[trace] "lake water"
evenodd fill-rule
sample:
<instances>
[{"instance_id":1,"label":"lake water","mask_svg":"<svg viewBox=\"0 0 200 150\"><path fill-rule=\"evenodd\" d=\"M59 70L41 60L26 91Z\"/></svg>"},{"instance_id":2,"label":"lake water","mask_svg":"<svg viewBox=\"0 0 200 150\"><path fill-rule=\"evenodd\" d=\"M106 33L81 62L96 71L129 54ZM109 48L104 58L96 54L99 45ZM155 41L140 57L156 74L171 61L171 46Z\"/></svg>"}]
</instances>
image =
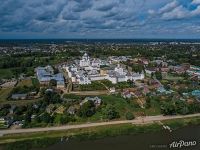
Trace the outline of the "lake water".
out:
<instances>
[{"instance_id":1,"label":"lake water","mask_svg":"<svg viewBox=\"0 0 200 150\"><path fill-rule=\"evenodd\" d=\"M176 130L171 133L168 131L163 131L155 133L151 133L134 135L121 136L113 137L108 137L103 139L93 140L80 141L74 140L69 140L66 142L61 142L47 148L41 149L36 149L39 150L150 150L163 150L161 149L167 150L172 149L172 150L176 149L187 150L200 150L200 126L189 126L191 127L187 127ZM196 141L192 144L196 146L194 146L178 148L170 148L169 144L175 141L175 142L179 142L180 140L187 141Z\"/></svg>"}]
</instances>

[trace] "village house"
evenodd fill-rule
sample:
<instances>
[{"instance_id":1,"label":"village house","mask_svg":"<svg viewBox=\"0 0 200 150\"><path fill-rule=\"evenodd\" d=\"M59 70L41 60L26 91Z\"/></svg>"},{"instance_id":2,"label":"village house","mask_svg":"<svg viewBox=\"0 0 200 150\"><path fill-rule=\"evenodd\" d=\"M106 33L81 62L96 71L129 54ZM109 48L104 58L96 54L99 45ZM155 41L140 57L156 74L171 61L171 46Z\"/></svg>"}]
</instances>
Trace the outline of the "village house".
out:
<instances>
[{"instance_id":1,"label":"village house","mask_svg":"<svg viewBox=\"0 0 200 150\"><path fill-rule=\"evenodd\" d=\"M126 90L122 92L121 96L125 99L130 99L132 96L130 91L128 90Z\"/></svg>"},{"instance_id":2,"label":"village house","mask_svg":"<svg viewBox=\"0 0 200 150\"><path fill-rule=\"evenodd\" d=\"M50 114L54 112L53 111L57 108L52 104L51 104L47 106L46 111L46 112Z\"/></svg>"},{"instance_id":3,"label":"village house","mask_svg":"<svg viewBox=\"0 0 200 150\"><path fill-rule=\"evenodd\" d=\"M151 74L156 72L157 71L156 68L146 68L145 71L147 74L151 75Z\"/></svg>"},{"instance_id":4,"label":"village house","mask_svg":"<svg viewBox=\"0 0 200 150\"><path fill-rule=\"evenodd\" d=\"M200 90L196 90L192 91L191 95L192 93L192 96L195 96L199 101L200 99Z\"/></svg>"},{"instance_id":5,"label":"village house","mask_svg":"<svg viewBox=\"0 0 200 150\"><path fill-rule=\"evenodd\" d=\"M200 67L194 66L191 65L190 67L186 72L191 76L194 78L196 77L196 78L200 79Z\"/></svg>"},{"instance_id":6,"label":"village house","mask_svg":"<svg viewBox=\"0 0 200 150\"><path fill-rule=\"evenodd\" d=\"M67 110L67 111L70 115L74 115L76 113L77 109L75 106L70 106Z\"/></svg>"},{"instance_id":7,"label":"village house","mask_svg":"<svg viewBox=\"0 0 200 150\"><path fill-rule=\"evenodd\" d=\"M85 103L89 101L90 101L94 102L95 106L100 106L102 102L102 101L99 97L95 96L97 97L87 97L80 103L80 107L81 106Z\"/></svg>"},{"instance_id":8,"label":"village house","mask_svg":"<svg viewBox=\"0 0 200 150\"><path fill-rule=\"evenodd\" d=\"M16 100L25 100L27 98L27 94L12 94L11 99Z\"/></svg>"},{"instance_id":9,"label":"village house","mask_svg":"<svg viewBox=\"0 0 200 150\"><path fill-rule=\"evenodd\" d=\"M113 87L109 89L109 92L112 94L114 94L116 91L115 87Z\"/></svg>"}]
</instances>

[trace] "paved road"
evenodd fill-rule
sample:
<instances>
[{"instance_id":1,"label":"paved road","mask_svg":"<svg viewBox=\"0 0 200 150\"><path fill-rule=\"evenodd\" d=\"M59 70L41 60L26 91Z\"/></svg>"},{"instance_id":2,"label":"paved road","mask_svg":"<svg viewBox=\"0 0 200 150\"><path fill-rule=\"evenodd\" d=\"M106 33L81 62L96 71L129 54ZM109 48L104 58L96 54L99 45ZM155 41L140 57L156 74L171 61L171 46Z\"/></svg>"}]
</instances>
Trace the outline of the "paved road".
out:
<instances>
[{"instance_id":1,"label":"paved road","mask_svg":"<svg viewBox=\"0 0 200 150\"><path fill-rule=\"evenodd\" d=\"M162 115L157 116L139 117L134 120L130 120L114 121L106 122L94 123L90 123L75 125L68 125L56 127L51 127L39 128L21 129L14 129L0 130L0 135L2 136L8 134L26 133L37 132L52 131L67 130L71 129L84 128L100 126L113 125L120 124L124 124L128 123L135 124L135 125L151 123L157 121L169 120L185 118L198 117L200 117L200 113L196 114L181 116L160 116Z\"/></svg>"}]
</instances>

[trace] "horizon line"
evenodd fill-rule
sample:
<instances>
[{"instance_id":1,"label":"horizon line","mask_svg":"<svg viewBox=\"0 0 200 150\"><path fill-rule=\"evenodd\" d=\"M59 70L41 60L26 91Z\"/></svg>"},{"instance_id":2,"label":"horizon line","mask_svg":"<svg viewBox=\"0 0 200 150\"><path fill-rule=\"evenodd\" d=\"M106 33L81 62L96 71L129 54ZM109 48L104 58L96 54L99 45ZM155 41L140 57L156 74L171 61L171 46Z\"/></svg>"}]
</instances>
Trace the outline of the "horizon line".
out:
<instances>
[{"instance_id":1,"label":"horizon line","mask_svg":"<svg viewBox=\"0 0 200 150\"><path fill-rule=\"evenodd\" d=\"M200 40L200 38L0 38L0 40Z\"/></svg>"}]
</instances>

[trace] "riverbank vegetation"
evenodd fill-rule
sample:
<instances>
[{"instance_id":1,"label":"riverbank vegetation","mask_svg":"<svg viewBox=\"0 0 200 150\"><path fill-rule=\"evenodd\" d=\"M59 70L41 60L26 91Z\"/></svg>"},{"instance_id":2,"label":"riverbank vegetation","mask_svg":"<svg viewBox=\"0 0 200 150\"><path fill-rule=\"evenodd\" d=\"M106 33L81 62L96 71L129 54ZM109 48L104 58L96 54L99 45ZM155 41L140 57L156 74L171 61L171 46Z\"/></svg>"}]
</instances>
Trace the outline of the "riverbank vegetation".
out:
<instances>
[{"instance_id":1,"label":"riverbank vegetation","mask_svg":"<svg viewBox=\"0 0 200 150\"><path fill-rule=\"evenodd\" d=\"M93 140L107 137L123 135L128 135L144 133L157 132L163 130L161 125L157 124L158 123L154 123L152 124L136 125L128 124L114 125L94 127L81 129L76 129L61 131L56 131L42 132L32 133L20 134L8 135L1 137L0 138L0 142L2 147L6 150L26 150L34 148L40 148L49 146L58 142L62 139L66 139L73 140L71 139L80 140ZM175 120L171 120L163 121L163 123L171 127L171 129L176 130L176 129L190 125L199 125L200 123L200 117L195 118L179 119Z\"/></svg>"}]
</instances>

